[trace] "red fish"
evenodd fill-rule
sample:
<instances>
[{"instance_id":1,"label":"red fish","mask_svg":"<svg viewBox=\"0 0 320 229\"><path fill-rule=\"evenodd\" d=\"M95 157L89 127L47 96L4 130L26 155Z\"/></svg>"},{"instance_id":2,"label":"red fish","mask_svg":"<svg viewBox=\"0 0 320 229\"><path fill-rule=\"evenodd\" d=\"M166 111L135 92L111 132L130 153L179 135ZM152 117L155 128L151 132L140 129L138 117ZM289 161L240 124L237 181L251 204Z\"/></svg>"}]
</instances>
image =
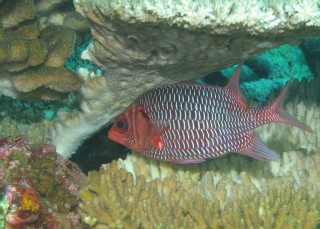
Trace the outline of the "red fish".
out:
<instances>
[{"instance_id":1,"label":"red fish","mask_svg":"<svg viewBox=\"0 0 320 229\"><path fill-rule=\"evenodd\" d=\"M162 86L148 91L140 96L122 113L116 119L108 134L110 139L124 145L130 149L151 158L177 163L199 163L209 159L219 157L231 152L239 153L262 160L277 160L277 154L266 146L253 132L254 128L269 123L284 123L298 127L306 131L313 132L309 127L288 114L283 108L283 101L290 84L289 81L278 97L269 105L259 108L249 108L242 97L239 85L239 76L242 65L239 65L235 70L229 82L225 87L221 87L191 84L179 84Z\"/></svg>"}]
</instances>

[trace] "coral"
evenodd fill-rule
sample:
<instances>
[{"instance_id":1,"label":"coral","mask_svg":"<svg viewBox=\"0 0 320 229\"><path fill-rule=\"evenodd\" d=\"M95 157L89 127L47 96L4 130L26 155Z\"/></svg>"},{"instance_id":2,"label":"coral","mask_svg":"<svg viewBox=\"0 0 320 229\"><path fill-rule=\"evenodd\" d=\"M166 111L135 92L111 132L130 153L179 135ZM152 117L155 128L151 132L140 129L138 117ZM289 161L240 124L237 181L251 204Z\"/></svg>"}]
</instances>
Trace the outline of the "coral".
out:
<instances>
[{"instance_id":1,"label":"coral","mask_svg":"<svg viewBox=\"0 0 320 229\"><path fill-rule=\"evenodd\" d=\"M88 38L89 28L85 20L80 14L75 11L72 0L54 0L52 1L40 0L35 1L37 9L37 15L39 19L40 27L45 28L52 25L68 28L77 31L77 35L82 39L84 38Z\"/></svg>"},{"instance_id":2,"label":"coral","mask_svg":"<svg viewBox=\"0 0 320 229\"><path fill-rule=\"evenodd\" d=\"M70 0L56 0L50 1L42 0L38 0L37 3L37 10L43 13L51 11L68 2L70 2Z\"/></svg>"},{"instance_id":3,"label":"coral","mask_svg":"<svg viewBox=\"0 0 320 229\"><path fill-rule=\"evenodd\" d=\"M49 120L43 120L35 123L31 123L27 119L26 123L16 121L16 120L9 118L11 117L6 117L2 119L1 118L0 133L0 138L2 138L10 136L14 136L18 133L20 134L24 134L33 144L40 145L46 143L50 143L50 138L49 133L51 128L53 124L53 122Z\"/></svg>"},{"instance_id":4,"label":"coral","mask_svg":"<svg viewBox=\"0 0 320 229\"><path fill-rule=\"evenodd\" d=\"M306 60L312 71L315 73L317 72L317 69L315 68L319 67L320 53L320 36L319 36L306 40L304 40L300 46L300 47L305 55Z\"/></svg>"},{"instance_id":5,"label":"coral","mask_svg":"<svg viewBox=\"0 0 320 229\"><path fill-rule=\"evenodd\" d=\"M49 137L50 129L54 124L54 120L58 112L66 112L70 113L79 110L79 107L75 96L71 95L65 100L49 101L31 102L16 100L9 97L4 96L0 96L0 122L1 120L0 129L0 138L11 136L15 136L19 134L26 136L32 144L39 145L46 143L46 144L50 144L50 135Z\"/></svg>"},{"instance_id":6,"label":"coral","mask_svg":"<svg viewBox=\"0 0 320 229\"><path fill-rule=\"evenodd\" d=\"M72 53L76 40L76 32L71 29L58 26L48 25L44 28L41 24L40 16L34 1L11 1L7 0L1 3L2 17L0 22L2 26L0 38L0 61L1 65L0 72L0 93L15 98L29 100L52 100L64 98L71 92L79 90L81 85L81 81L76 74L63 67L67 59ZM19 88L14 87L22 81L29 85L33 85L33 89L22 88L21 84ZM47 73L50 77L43 75ZM69 85L66 87L62 87L62 85ZM57 81L61 84L58 86Z\"/></svg>"},{"instance_id":7,"label":"coral","mask_svg":"<svg viewBox=\"0 0 320 229\"><path fill-rule=\"evenodd\" d=\"M175 168L169 167L164 163L158 169L163 172L172 174L166 176L148 181L148 173L135 173L136 176L122 168L115 162L102 167L99 172L92 171L86 179L84 187L80 190L79 194L83 202L80 206L80 213L84 221L92 228L218 228L258 228L262 226L266 228L315 228L319 220L320 195L318 191L312 194L307 189L302 187L295 189L290 181L281 186L277 179L273 179L264 185L270 189L265 192L259 192L252 187L255 181L253 175L243 171L239 174L233 173L233 177L238 176L239 181L220 177L214 169L214 162L203 168L206 172L202 178L202 182L190 180L191 173L197 173L196 170L186 170L179 166ZM144 167L150 171L158 168L145 163L136 164L135 168ZM228 191L222 189L227 189L233 192L233 198L226 198ZM182 178L179 172L184 173L189 173L188 178ZM227 166L228 162L224 161L222 167ZM229 172L223 170L221 174Z\"/></svg>"},{"instance_id":8,"label":"coral","mask_svg":"<svg viewBox=\"0 0 320 229\"><path fill-rule=\"evenodd\" d=\"M21 136L13 138L0 138L0 187L6 188L6 201L8 208L5 214L5 224L10 228L25 228L26 225L32 228L57 228L62 222L71 227L77 228L81 228L80 222L77 213L79 180L85 176L76 165L71 162L63 160L55 151L54 147L49 145L35 146L31 147L24 137Z\"/></svg>"},{"instance_id":9,"label":"coral","mask_svg":"<svg viewBox=\"0 0 320 229\"><path fill-rule=\"evenodd\" d=\"M5 0L1 3L1 7L0 14L1 15L0 22L3 28L10 28L16 26L20 23L34 18L36 14L36 7L34 4L34 0L17 0L15 1ZM10 14L7 13L10 12Z\"/></svg>"},{"instance_id":10,"label":"coral","mask_svg":"<svg viewBox=\"0 0 320 229\"><path fill-rule=\"evenodd\" d=\"M21 73L17 75L14 81L14 85L17 90L21 92L30 92L37 89L41 87L48 88L58 92L66 93L78 90L81 85L81 81L77 78L75 74L67 69L63 68L57 68L49 67L45 66L34 70Z\"/></svg>"},{"instance_id":11,"label":"coral","mask_svg":"<svg viewBox=\"0 0 320 229\"><path fill-rule=\"evenodd\" d=\"M297 2L292 0L290 7L283 2L276 4L272 1L229 1L225 3L221 1L176 1L173 5L171 1L112 1L74 0L76 11L88 19L92 34L93 42L81 56L87 58L106 71L102 72L102 79L94 80L85 80L81 93L81 102L82 112L68 120L63 117L52 133L52 141L58 151L66 158L73 154L82 141L109 122L131 102L146 90L160 85L181 82L189 82L216 70L221 69L286 43L294 44L298 43L297 37L302 38L313 36L318 33L319 22L317 18L319 14L318 3L311 3L306 0ZM87 70L79 72L87 75Z\"/></svg>"},{"instance_id":12,"label":"coral","mask_svg":"<svg viewBox=\"0 0 320 229\"><path fill-rule=\"evenodd\" d=\"M1 111L0 116L0 120L7 118L16 121L16 123L27 124L31 124L39 122L46 120L48 121L53 120L57 112L61 111L68 112L79 110L79 106L75 96L69 96L69 98L65 100L51 101L46 101L32 102L16 100L6 96L0 96L0 109Z\"/></svg>"},{"instance_id":13,"label":"coral","mask_svg":"<svg viewBox=\"0 0 320 229\"><path fill-rule=\"evenodd\" d=\"M45 65L51 67L62 67L68 58L72 53L75 44L76 36L75 32L69 29L57 26L49 26L47 27L41 31L40 35L40 39L46 42L49 53L46 58Z\"/></svg>"},{"instance_id":14,"label":"coral","mask_svg":"<svg viewBox=\"0 0 320 229\"><path fill-rule=\"evenodd\" d=\"M6 217L7 227L12 228L19 228L26 227L26 225L31 224L38 220L40 216L42 207L38 196L36 192L30 187L26 187L9 185L6 187L7 203L10 207L6 213Z\"/></svg>"},{"instance_id":15,"label":"coral","mask_svg":"<svg viewBox=\"0 0 320 229\"><path fill-rule=\"evenodd\" d=\"M292 77L294 82L296 80L300 82L304 79L308 80L310 82L314 77L313 73L310 70L303 53L300 48L288 45L283 45L276 49L270 50L256 57L248 59L245 63L248 68L241 76L242 81L246 81L241 84L242 91L246 98L253 99L263 102L266 101L271 91L278 89L283 88L286 82ZM235 67L230 68L221 71L224 76L230 78L232 74L231 73Z\"/></svg>"},{"instance_id":16,"label":"coral","mask_svg":"<svg viewBox=\"0 0 320 229\"><path fill-rule=\"evenodd\" d=\"M90 40L83 44L76 47L71 55L66 62L65 65L67 68L75 72L77 72L85 79L88 77L92 78L97 77L102 75L103 71L99 66L95 65L92 61L88 60L81 59L81 55L84 50L90 45L92 41Z\"/></svg>"}]
</instances>

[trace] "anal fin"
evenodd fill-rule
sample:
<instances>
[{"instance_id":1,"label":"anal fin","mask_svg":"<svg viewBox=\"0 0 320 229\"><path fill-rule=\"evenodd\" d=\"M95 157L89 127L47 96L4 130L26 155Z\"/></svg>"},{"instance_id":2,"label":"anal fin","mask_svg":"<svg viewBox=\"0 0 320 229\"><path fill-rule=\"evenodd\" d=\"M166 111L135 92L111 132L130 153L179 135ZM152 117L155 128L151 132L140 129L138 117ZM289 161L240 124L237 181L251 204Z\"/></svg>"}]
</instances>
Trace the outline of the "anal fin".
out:
<instances>
[{"instance_id":1,"label":"anal fin","mask_svg":"<svg viewBox=\"0 0 320 229\"><path fill-rule=\"evenodd\" d=\"M168 162L176 163L177 164L190 164L201 163L207 160L203 159L191 159L181 160L175 159L177 160L168 160Z\"/></svg>"},{"instance_id":2,"label":"anal fin","mask_svg":"<svg viewBox=\"0 0 320 229\"><path fill-rule=\"evenodd\" d=\"M267 147L260 139L260 138L252 134L253 136L253 143L251 147L246 149L241 152L236 152L238 153L246 155L260 160L264 160L268 161L270 160L277 161L278 159L278 154Z\"/></svg>"}]
</instances>

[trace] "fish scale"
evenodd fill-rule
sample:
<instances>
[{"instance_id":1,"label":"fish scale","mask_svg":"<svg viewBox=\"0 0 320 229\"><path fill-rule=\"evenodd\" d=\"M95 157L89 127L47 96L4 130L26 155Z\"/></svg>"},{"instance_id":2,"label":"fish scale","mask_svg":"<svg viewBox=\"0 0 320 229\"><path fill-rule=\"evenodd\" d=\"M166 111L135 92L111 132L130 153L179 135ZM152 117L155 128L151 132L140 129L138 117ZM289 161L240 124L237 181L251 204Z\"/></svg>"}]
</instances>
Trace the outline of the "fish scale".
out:
<instances>
[{"instance_id":1,"label":"fish scale","mask_svg":"<svg viewBox=\"0 0 320 229\"><path fill-rule=\"evenodd\" d=\"M245 108L235 103L229 101L235 97L230 90L223 91L213 87L209 88L199 85L195 85L188 87L188 85L171 85L164 88L159 88L152 91L139 98L138 103L143 105L146 112L153 121L153 124L159 128L166 128L160 120L165 120L170 129L163 132L164 147L160 149L149 149L144 151L143 154L150 155L158 159L165 159L169 160L172 158L200 159L205 154L210 157L221 156L228 152L237 150L247 146L247 142L242 141L238 141L238 144L226 144L233 141L233 139L242 138L239 129L243 132L248 132L252 127L245 122L237 122L245 117L240 116ZM201 143L200 139L207 140L210 144L195 146L194 141L198 141ZM211 134L201 135L196 129L211 130ZM198 121L204 121L199 127ZM166 153L161 155L160 151ZM226 136L231 136L229 140ZM159 109L163 107L167 109ZM195 116L199 117L196 120Z\"/></svg>"},{"instance_id":2,"label":"fish scale","mask_svg":"<svg viewBox=\"0 0 320 229\"><path fill-rule=\"evenodd\" d=\"M234 72L232 77L225 87L220 87L190 84L167 85L147 91L136 99L126 110L117 117L113 126L109 131L109 138L120 143L137 152L151 158L177 163L199 163L211 158L219 157L231 152L243 154L262 160L277 160L277 154L266 146L253 132L254 128L271 122L286 123L310 132L312 131L309 127L289 115L283 108L283 103L289 82L280 94L271 104L261 108L248 108L242 97L239 85L239 76L241 69L240 64Z\"/></svg>"}]
</instances>

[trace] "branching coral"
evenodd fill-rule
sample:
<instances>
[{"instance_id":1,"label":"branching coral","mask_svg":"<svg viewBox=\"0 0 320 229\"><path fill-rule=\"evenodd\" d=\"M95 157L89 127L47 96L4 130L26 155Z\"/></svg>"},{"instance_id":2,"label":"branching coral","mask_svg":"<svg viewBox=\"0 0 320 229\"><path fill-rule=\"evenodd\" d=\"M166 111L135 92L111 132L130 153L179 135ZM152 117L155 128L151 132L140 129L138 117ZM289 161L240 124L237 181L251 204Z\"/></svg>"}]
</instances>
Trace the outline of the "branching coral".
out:
<instances>
[{"instance_id":1,"label":"branching coral","mask_svg":"<svg viewBox=\"0 0 320 229\"><path fill-rule=\"evenodd\" d=\"M320 196L319 192L312 195L303 187L296 189L291 185L275 186L271 181L268 185L270 190L266 192L252 191L250 184L252 182L248 176L242 173L241 184L237 184L229 179L220 182L229 183L225 188L229 187L234 192L243 191L231 199L224 199L225 193L221 196L210 196L205 192L215 193L213 181L208 181L210 188L200 183L187 179L179 180L176 175L168 176L162 180L156 179L148 182L146 176L142 174L134 178L132 173L128 172L114 163L106 165L97 172L90 172L85 185L80 192L80 196L83 201L80 212L84 221L92 228L258 228L262 226L266 228L315 228L319 218ZM215 176L214 171L208 171L206 176ZM149 166L140 163L140 167Z\"/></svg>"}]
</instances>

